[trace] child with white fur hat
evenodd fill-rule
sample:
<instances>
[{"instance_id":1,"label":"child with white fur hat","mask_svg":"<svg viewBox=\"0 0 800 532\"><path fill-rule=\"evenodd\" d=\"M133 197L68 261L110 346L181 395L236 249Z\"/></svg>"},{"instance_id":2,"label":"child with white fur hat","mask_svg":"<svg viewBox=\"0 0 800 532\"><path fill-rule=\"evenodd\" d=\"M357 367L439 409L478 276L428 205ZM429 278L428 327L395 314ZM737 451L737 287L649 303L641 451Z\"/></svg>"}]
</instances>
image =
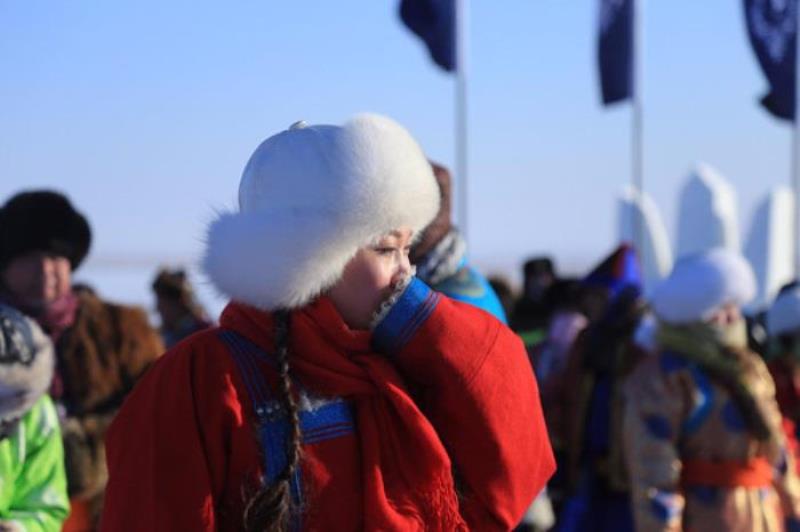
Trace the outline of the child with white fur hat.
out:
<instances>
[{"instance_id":1,"label":"child with white fur hat","mask_svg":"<svg viewBox=\"0 0 800 532\"><path fill-rule=\"evenodd\" d=\"M652 308L660 323L656 335L659 353L641 363L626 383L625 446L631 479L636 527L642 530L749 530L778 531L797 526L800 515L800 483L783 433L772 380L760 357L747 349L746 325L739 308L755 295L755 282L751 268L741 256L720 248L679 260L670 276L657 287L652 298Z\"/></svg>"},{"instance_id":2,"label":"child with white fur hat","mask_svg":"<svg viewBox=\"0 0 800 532\"><path fill-rule=\"evenodd\" d=\"M382 116L362 115L341 126L296 124L261 143L246 165L239 188L239 212L222 214L209 228L204 267L214 286L233 299L221 316L220 327L194 335L172 349L149 371L114 422L107 441L110 478L102 526L106 531L147 530L506 530L514 527L555 468L533 376L522 343L498 320L471 306L443 298L414 276L407 256L414 238L436 215L440 197L431 169L419 146L401 126Z\"/></svg>"},{"instance_id":3,"label":"child with white fur hat","mask_svg":"<svg viewBox=\"0 0 800 532\"><path fill-rule=\"evenodd\" d=\"M59 530L69 511L63 451L57 415L52 401L46 394L53 374L54 356L51 342L37 324L9 306L0 304L0 530L41 531Z\"/></svg>"}]
</instances>

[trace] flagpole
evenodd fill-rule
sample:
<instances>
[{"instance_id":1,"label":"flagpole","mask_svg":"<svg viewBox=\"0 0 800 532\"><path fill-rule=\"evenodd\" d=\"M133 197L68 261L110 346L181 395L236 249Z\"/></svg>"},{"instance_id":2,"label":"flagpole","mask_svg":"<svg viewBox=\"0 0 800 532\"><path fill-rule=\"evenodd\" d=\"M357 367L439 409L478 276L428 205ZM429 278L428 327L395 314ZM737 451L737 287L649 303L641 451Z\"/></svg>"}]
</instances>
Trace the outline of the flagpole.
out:
<instances>
[{"instance_id":1,"label":"flagpole","mask_svg":"<svg viewBox=\"0 0 800 532\"><path fill-rule=\"evenodd\" d=\"M456 53L455 116L456 161L456 171L458 186L458 221L462 237L468 242L469 229L468 220L468 148L467 99L467 66L466 62L467 52L468 0L455 0L456 36L455 35Z\"/></svg>"},{"instance_id":2,"label":"flagpole","mask_svg":"<svg viewBox=\"0 0 800 532\"><path fill-rule=\"evenodd\" d=\"M800 103L800 0L795 0L795 19L795 92L793 129L792 140L791 179L793 194L793 202L794 206L793 213L792 242L792 255L795 278L800 277L800 157L798 144L800 138Z\"/></svg>"},{"instance_id":3,"label":"flagpole","mask_svg":"<svg viewBox=\"0 0 800 532\"><path fill-rule=\"evenodd\" d=\"M642 85L643 47L642 30L643 18L642 14L643 0L631 0L633 12L632 80L633 89L632 96L632 178L636 201L642 206L644 198L643 145L643 110ZM644 241L645 233L643 216L637 216L633 228L635 246L643 268L645 259Z\"/></svg>"}]
</instances>

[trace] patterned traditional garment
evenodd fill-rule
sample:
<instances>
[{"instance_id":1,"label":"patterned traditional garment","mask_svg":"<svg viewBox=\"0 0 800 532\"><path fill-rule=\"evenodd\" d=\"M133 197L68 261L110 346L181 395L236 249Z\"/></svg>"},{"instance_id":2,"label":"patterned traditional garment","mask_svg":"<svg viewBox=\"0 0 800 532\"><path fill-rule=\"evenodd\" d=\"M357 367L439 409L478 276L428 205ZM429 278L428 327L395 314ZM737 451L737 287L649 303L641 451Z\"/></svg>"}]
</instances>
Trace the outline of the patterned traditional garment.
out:
<instances>
[{"instance_id":1,"label":"patterned traditional garment","mask_svg":"<svg viewBox=\"0 0 800 532\"><path fill-rule=\"evenodd\" d=\"M637 530L650 531L727 531L768 532L795 529L800 511L800 482L797 477L793 456L787 452L772 379L760 358L751 352L740 353L740 379L755 404L755 410L769 427L770 437L760 440L753 436L729 387L723 386L695 361L674 351L664 351L641 362L626 384L625 441Z\"/></svg>"},{"instance_id":2,"label":"patterned traditional garment","mask_svg":"<svg viewBox=\"0 0 800 532\"><path fill-rule=\"evenodd\" d=\"M641 316L642 308L637 290L631 290L618 297L605 316L580 334L571 353L568 370L561 385L561 397L563 422L556 426L565 431L561 434L565 447L564 472L569 495L559 518L559 532L583 532L612 530L619 532L633 530L633 521L628 492L627 473L622 452L624 402L622 386L626 378L646 354L632 339Z\"/></svg>"}]
</instances>

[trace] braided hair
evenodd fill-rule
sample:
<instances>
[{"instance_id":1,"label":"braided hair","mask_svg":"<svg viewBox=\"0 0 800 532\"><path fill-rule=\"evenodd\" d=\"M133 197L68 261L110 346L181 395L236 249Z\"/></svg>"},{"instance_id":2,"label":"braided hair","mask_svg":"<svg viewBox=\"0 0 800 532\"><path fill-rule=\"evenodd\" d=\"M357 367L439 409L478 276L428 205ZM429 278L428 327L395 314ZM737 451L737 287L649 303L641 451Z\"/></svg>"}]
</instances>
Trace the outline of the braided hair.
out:
<instances>
[{"instance_id":1,"label":"braided hair","mask_svg":"<svg viewBox=\"0 0 800 532\"><path fill-rule=\"evenodd\" d=\"M284 309L274 312L275 328L275 343L279 373L279 387L280 395L290 426L289 437L287 441L287 465L272 484L263 483L256 493L246 502L243 518L244 529L249 532L285 532L288 528L289 519L292 513L291 480L297 470L300 459L300 444L301 436L298 407L291 391L291 380L289 374L289 354L288 339L290 323L290 313Z\"/></svg>"}]
</instances>

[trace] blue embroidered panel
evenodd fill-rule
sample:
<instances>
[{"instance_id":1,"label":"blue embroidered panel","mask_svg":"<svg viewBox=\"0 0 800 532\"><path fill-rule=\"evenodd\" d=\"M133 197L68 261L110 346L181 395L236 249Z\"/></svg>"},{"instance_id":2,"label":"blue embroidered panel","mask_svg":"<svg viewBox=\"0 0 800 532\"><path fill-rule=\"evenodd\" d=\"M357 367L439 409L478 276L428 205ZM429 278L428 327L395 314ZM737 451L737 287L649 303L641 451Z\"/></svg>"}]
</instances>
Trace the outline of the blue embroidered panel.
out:
<instances>
[{"instance_id":1,"label":"blue embroidered panel","mask_svg":"<svg viewBox=\"0 0 800 532\"><path fill-rule=\"evenodd\" d=\"M714 402L714 392L710 382L704 373L695 365L690 364L690 371L698 390L698 403L684 422L682 426L684 434L689 434L697 430L706 421L712 410Z\"/></svg>"},{"instance_id":2,"label":"blue embroidered panel","mask_svg":"<svg viewBox=\"0 0 800 532\"><path fill-rule=\"evenodd\" d=\"M344 401L335 401L324 405L312 411L300 411L301 438L303 444L313 444L354 433L354 425L351 405ZM269 462L267 466L267 477L269 482L274 482L277 477L287 465L286 444L289 437L290 425L283 409L278 407L278 414L262 420L261 427L261 440L266 450L265 457ZM275 413L273 404L267 409Z\"/></svg>"},{"instance_id":3,"label":"blue embroidered panel","mask_svg":"<svg viewBox=\"0 0 800 532\"><path fill-rule=\"evenodd\" d=\"M392 307L389 312L373 331L372 340L374 347L380 352L387 354L395 354L403 348L432 313L441 298L440 294L433 291L423 282L415 277Z\"/></svg>"},{"instance_id":4,"label":"blue embroidered panel","mask_svg":"<svg viewBox=\"0 0 800 532\"><path fill-rule=\"evenodd\" d=\"M242 337L230 331L220 333L227 344L234 350L233 354L250 396L253 401L256 414L261 420L262 426L274 433L265 436L264 442L269 444L270 450L269 456L275 456L273 467L269 468L272 481L285 466L286 462L284 441L288 438L289 424L281 402L273 398L254 359L254 354L265 360L269 358L256 346ZM352 405L344 400L335 400L324 404L317 408L299 412L303 443L311 444L346 435L354 432Z\"/></svg>"},{"instance_id":5,"label":"blue embroidered panel","mask_svg":"<svg viewBox=\"0 0 800 532\"><path fill-rule=\"evenodd\" d=\"M300 412L301 427L304 444L312 444L354 433L354 425L352 407L347 401L335 401L324 405L314 410Z\"/></svg>"},{"instance_id":6,"label":"blue embroidered panel","mask_svg":"<svg viewBox=\"0 0 800 532\"><path fill-rule=\"evenodd\" d=\"M287 449L290 427L285 411L280 401L274 399L255 359L273 361L259 347L233 331L221 331L219 335L227 347L238 368L252 402L254 411L259 420L259 435L263 450L267 483L273 483L288 465ZM354 433L352 406L342 399L323 404L319 408L299 412L302 444L312 444ZM302 479L298 467L291 481L291 492L296 507L300 507L302 492ZM294 530L300 530L302 526L299 514L294 513L290 527Z\"/></svg>"}]
</instances>

